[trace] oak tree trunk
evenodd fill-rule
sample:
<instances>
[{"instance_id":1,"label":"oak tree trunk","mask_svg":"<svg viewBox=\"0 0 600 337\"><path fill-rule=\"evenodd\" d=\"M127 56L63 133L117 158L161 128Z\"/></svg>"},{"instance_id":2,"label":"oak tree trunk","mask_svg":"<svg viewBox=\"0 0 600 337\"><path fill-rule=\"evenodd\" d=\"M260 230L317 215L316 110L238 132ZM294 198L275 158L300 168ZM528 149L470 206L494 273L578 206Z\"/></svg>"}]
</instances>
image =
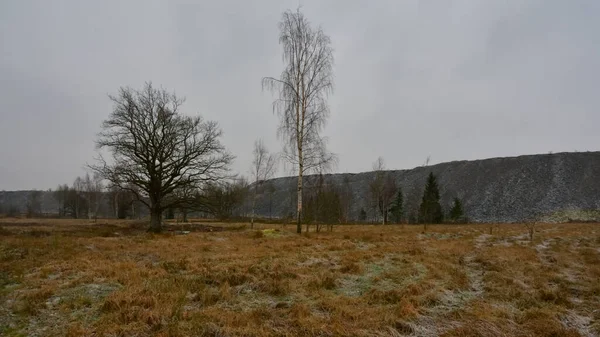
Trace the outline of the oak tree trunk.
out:
<instances>
[{"instance_id":1,"label":"oak tree trunk","mask_svg":"<svg viewBox=\"0 0 600 337\"><path fill-rule=\"evenodd\" d=\"M150 222L150 226L148 230L149 232L158 233L162 231L162 211L158 205L153 204L150 210L150 215L151 217Z\"/></svg>"}]
</instances>

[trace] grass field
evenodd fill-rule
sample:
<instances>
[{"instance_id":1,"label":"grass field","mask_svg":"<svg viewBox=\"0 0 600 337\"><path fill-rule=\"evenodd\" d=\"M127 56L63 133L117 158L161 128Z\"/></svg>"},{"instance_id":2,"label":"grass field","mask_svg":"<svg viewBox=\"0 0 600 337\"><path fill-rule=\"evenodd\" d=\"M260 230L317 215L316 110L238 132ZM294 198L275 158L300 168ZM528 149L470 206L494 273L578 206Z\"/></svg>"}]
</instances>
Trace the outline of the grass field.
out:
<instances>
[{"instance_id":1,"label":"grass field","mask_svg":"<svg viewBox=\"0 0 600 337\"><path fill-rule=\"evenodd\" d=\"M430 226L424 234L420 226L338 226L330 233L293 234L293 226L264 225L258 230L249 230L238 224L189 225L183 229L191 233L180 235L175 232L158 235L147 234L138 223L101 221L97 225L84 220L29 220L2 219L0 223L0 336L416 336L600 336L600 224L538 225L533 242L528 241L527 229L522 225L498 225L490 235L490 225Z\"/></svg>"}]
</instances>

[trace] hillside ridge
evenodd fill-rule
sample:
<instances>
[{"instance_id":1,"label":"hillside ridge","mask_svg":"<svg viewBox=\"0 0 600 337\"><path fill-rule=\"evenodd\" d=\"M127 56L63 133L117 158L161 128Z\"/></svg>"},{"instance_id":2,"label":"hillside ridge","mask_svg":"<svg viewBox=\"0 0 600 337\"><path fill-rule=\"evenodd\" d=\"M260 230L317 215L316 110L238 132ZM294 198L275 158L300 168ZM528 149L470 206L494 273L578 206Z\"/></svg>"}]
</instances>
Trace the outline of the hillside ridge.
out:
<instances>
[{"instance_id":1,"label":"hillside ridge","mask_svg":"<svg viewBox=\"0 0 600 337\"><path fill-rule=\"evenodd\" d=\"M584 152L568 152L500 157L472 160L459 160L412 168L386 171L403 190L406 215L418 209L427 175L432 171L438 178L441 195L441 203L445 211L449 210L452 200L456 197L462 200L466 216L472 222L516 222L533 220L540 221L600 220L600 151ZM263 186L272 185L271 193L265 187L258 195L256 214L262 217L282 218L292 217L296 208L296 176L271 178ZM362 210L366 212L368 221L374 221L377 217L369 191L369 183L374 177L373 171L354 173L333 173L323 175L325 184L341 188L346 179L351 189L352 202L349 212L350 220L357 221ZM30 190L18 191L0 191L0 204L18 204L23 210ZM46 213L56 212L58 205L51 192L43 191L42 210ZM305 180L305 194L310 193L316 182L316 175L306 175Z\"/></svg>"},{"instance_id":2,"label":"hillside ridge","mask_svg":"<svg viewBox=\"0 0 600 337\"><path fill-rule=\"evenodd\" d=\"M600 210L600 151L586 152L564 152L548 154L532 154L509 157L497 157L474 160L459 160L427 166L419 166L411 169L387 170L403 190L407 213L416 212L421 198L427 175L432 172L437 176L440 185L442 205L447 212L454 197L460 198L463 202L467 217L473 222L515 222L531 220L550 220L554 214L568 212L573 215L580 211L591 211ZM271 195L267 193L260 194L257 205L260 216L289 216L295 208L296 177L290 176L271 179L265 183L274 185L275 192ZM375 211L369 196L369 183L374 177L374 172L369 171L357 173L335 173L323 175L326 184L341 186L346 176L352 189L353 202L350 211L350 219L357 220L361 210L365 210L371 219L375 219ZM306 176L306 189L310 190L311 182L316 176Z\"/></svg>"}]
</instances>

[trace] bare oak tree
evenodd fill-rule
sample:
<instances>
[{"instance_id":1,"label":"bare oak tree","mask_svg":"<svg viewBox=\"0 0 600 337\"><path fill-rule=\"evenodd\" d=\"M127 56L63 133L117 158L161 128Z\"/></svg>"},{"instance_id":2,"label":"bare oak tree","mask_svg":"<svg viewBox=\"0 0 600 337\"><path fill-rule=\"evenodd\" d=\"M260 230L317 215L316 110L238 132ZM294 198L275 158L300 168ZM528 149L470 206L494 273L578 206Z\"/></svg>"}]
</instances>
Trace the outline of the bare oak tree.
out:
<instances>
[{"instance_id":1,"label":"bare oak tree","mask_svg":"<svg viewBox=\"0 0 600 337\"><path fill-rule=\"evenodd\" d=\"M278 133L285 143L283 157L297 169L298 178L297 187L297 232L301 234L303 174L334 164L336 156L326 150L326 141L320 135L329 115L329 108L327 102L327 97L333 90L333 51L330 38L326 35L320 27L314 29L298 8L296 12L288 11L284 12L282 20L279 24L280 32L279 42L283 47L283 59L286 65L279 78L267 77L263 78L262 87L277 93L279 97L273 104L273 109L279 114L281 122Z\"/></svg>"},{"instance_id":2,"label":"bare oak tree","mask_svg":"<svg viewBox=\"0 0 600 337\"><path fill-rule=\"evenodd\" d=\"M277 159L276 155L270 154L262 139L259 139L254 142L252 169L251 174L254 181L252 201L251 224L251 228L253 228L255 215L256 200L259 189L266 180L271 178L275 174Z\"/></svg>"},{"instance_id":3,"label":"bare oak tree","mask_svg":"<svg viewBox=\"0 0 600 337\"><path fill-rule=\"evenodd\" d=\"M102 125L103 129L97 141L97 148L110 150L113 159L110 164L100 156L100 163L90 167L96 172L120 189L133 193L138 200L149 208L151 217L149 231L158 232L162 230L162 214L164 210L176 207L186 201L175 197L175 192L186 186L190 186L199 188L204 184L220 180L227 175L233 156L227 152L220 140L222 133L216 122L206 121L199 116L193 117L182 115L179 109L185 100L165 90L154 88L151 83L146 83L142 90L135 90L128 87L122 87L116 96L109 96L114 104L113 112Z\"/></svg>"}]
</instances>

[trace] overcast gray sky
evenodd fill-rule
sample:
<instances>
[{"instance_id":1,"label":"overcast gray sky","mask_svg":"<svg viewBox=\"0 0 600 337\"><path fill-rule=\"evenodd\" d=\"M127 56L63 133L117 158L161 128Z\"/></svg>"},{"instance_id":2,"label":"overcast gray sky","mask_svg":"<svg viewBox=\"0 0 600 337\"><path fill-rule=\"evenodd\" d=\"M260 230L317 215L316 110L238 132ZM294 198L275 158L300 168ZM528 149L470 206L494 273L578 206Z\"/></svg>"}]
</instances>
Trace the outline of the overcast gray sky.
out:
<instances>
[{"instance_id":1,"label":"overcast gray sky","mask_svg":"<svg viewBox=\"0 0 600 337\"><path fill-rule=\"evenodd\" d=\"M261 136L273 152L282 149L276 137L277 118L271 111L272 94L261 91L260 77L280 74L282 65L277 26L283 11L301 6L311 23L321 25L334 45L336 89L330 100L331 118L324 133L330 140L328 148L339 155L338 172L366 172L378 156L383 156L389 169L411 168L422 164L430 154L432 163L456 160L566 151L600 150L600 1L520 0L311 1L307 0L219 1L42 1L12 0L0 2L0 190L45 189L71 182L95 156L94 142L101 123L112 110L107 95L122 86L141 87L146 80L188 98L182 111L218 121L224 131L224 143L237 158L233 170L248 173L253 141Z\"/></svg>"}]
</instances>

